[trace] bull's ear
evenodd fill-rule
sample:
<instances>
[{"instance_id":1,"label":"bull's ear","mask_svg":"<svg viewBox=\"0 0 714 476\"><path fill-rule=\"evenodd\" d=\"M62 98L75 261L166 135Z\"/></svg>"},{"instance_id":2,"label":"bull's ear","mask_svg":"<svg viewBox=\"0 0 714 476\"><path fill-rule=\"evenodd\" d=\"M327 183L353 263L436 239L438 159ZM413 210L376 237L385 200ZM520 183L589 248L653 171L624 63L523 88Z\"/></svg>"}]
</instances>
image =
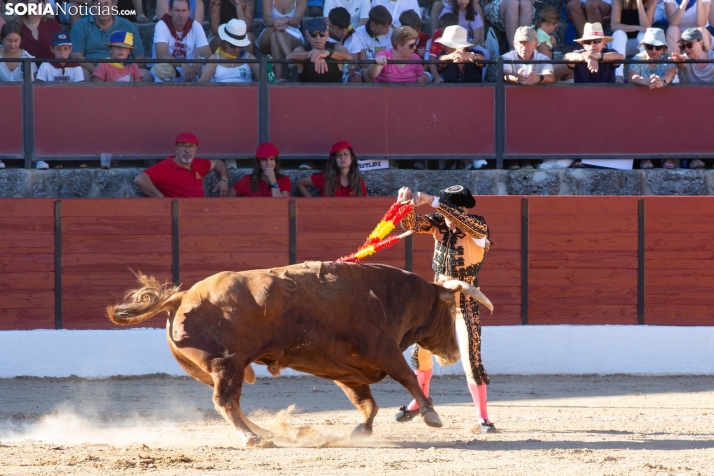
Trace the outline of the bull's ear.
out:
<instances>
[{"instance_id":1,"label":"bull's ear","mask_svg":"<svg viewBox=\"0 0 714 476\"><path fill-rule=\"evenodd\" d=\"M453 294L458 291L445 288L441 286L437 286L438 288L439 295L439 299L443 301L452 302L454 301L454 296Z\"/></svg>"}]
</instances>

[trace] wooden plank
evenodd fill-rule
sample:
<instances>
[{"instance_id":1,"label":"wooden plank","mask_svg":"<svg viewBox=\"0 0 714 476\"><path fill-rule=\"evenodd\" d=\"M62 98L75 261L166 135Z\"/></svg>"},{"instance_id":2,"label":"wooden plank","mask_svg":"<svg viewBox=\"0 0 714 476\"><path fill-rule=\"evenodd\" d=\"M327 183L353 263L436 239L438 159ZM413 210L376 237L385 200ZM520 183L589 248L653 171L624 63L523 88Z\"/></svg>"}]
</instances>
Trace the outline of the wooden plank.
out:
<instances>
[{"instance_id":1,"label":"wooden plank","mask_svg":"<svg viewBox=\"0 0 714 476\"><path fill-rule=\"evenodd\" d=\"M289 238L287 233L282 235L275 235L263 236L258 239L254 236L250 235L223 235L203 236L195 235L181 236L180 243L180 249L181 255L188 253L209 253L229 249L235 252L249 253L261 251L272 251L279 252L283 250L288 250L288 242Z\"/></svg>"},{"instance_id":2,"label":"wooden plank","mask_svg":"<svg viewBox=\"0 0 714 476\"><path fill-rule=\"evenodd\" d=\"M520 287L521 270L517 268L491 268L489 269L482 269L479 273L479 277L482 282L508 284Z\"/></svg>"},{"instance_id":3,"label":"wooden plank","mask_svg":"<svg viewBox=\"0 0 714 476\"><path fill-rule=\"evenodd\" d=\"M224 216L217 215L209 216L197 216L181 218L180 225L180 236L199 235L205 236L226 235L266 235L270 234L287 235L289 232L289 220L286 212L280 216L269 215L259 216L252 216L242 215L238 218L232 219L228 219Z\"/></svg>"},{"instance_id":4,"label":"wooden plank","mask_svg":"<svg viewBox=\"0 0 714 476\"><path fill-rule=\"evenodd\" d=\"M637 269L638 264L637 260L638 256L636 250L630 251L613 251L606 253L595 253L588 251L580 251L561 250L549 252L541 251L529 254L529 270L547 269L580 268L592 269L603 268Z\"/></svg>"},{"instance_id":5,"label":"wooden plank","mask_svg":"<svg viewBox=\"0 0 714 476\"><path fill-rule=\"evenodd\" d=\"M4 309L28 309L32 308L45 309L54 309L54 301L55 295L54 290L19 290L4 294L0 303L0 307Z\"/></svg>"},{"instance_id":6,"label":"wooden plank","mask_svg":"<svg viewBox=\"0 0 714 476\"><path fill-rule=\"evenodd\" d=\"M665 197L644 197L647 217L663 217L687 215L711 215L714 204L714 197L708 196L697 197L673 196Z\"/></svg>"},{"instance_id":7,"label":"wooden plank","mask_svg":"<svg viewBox=\"0 0 714 476\"><path fill-rule=\"evenodd\" d=\"M166 324L166 312L154 317L142 323L128 326L119 326L111 322L105 314L104 308L86 307L70 307L63 310L63 328L70 330L86 330L95 329L99 330L110 329L145 328L165 328Z\"/></svg>"},{"instance_id":8,"label":"wooden plank","mask_svg":"<svg viewBox=\"0 0 714 476\"><path fill-rule=\"evenodd\" d=\"M678 233L684 232L689 233L707 233L711 234L714 230L714 210L709 213L697 215L688 214L678 215L659 215L649 216L653 214L646 214L645 229L646 233L663 233L668 234L673 232Z\"/></svg>"},{"instance_id":9,"label":"wooden plank","mask_svg":"<svg viewBox=\"0 0 714 476\"><path fill-rule=\"evenodd\" d=\"M636 282L630 287L615 286L540 286L536 284L529 285L529 299L532 305L557 304L565 302L575 304L580 304L587 303L595 305L612 304L637 304L637 291Z\"/></svg>"},{"instance_id":10,"label":"wooden plank","mask_svg":"<svg viewBox=\"0 0 714 476\"><path fill-rule=\"evenodd\" d=\"M180 258L180 263L183 270L203 268L212 269L224 268L224 270L237 271L252 269L256 269L256 267L266 267L263 263L270 263L267 267L276 266L288 266L289 259L287 250L282 252L276 251L260 251L249 253L237 252L230 250L220 251L201 253L183 253Z\"/></svg>"},{"instance_id":11,"label":"wooden plank","mask_svg":"<svg viewBox=\"0 0 714 476\"><path fill-rule=\"evenodd\" d=\"M87 291L92 292L106 290L112 291L117 290L123 293L127 287L137 285L137 281L133 274L126 268L121 268L114 270L103 270L90 273L63 273L62 282L63 293L82 292ZM170 281L171 273L171 266L159 266L145 268L142 272L147 275L158 277L160 282Z\"/></svg>"},{"instance_id":12,"label":"wooden plank","mask_svg":"<svg viewBox=\"0 0 714 476\"><path fill-rule=\"evenodd\" d=\"M565 249L570 251L572 250L598 252L599 251L636 251L638 247L637 237L637 233L622 233L615 235L584 233L578 233L574 232L569 234L547 235L542 234L538 235L531 234L529 242L529 252L534 253L543 251L548 252L556 251Z\"/></svg>"},{"instance_id":13,"label":"wooden plank","mask_svg":"<svg viewBox=\"0 0 714 476\"><path fill-rule=\"evenodd\" d=\"M656 314L653 316L647 316L645 322L649 325L676 326L710 326L714 325L714 316L697 315L693 314L680 316L673 316L665 310L662 310L661 313Z\"/></svg>"},{"instance_id":14,"label":"wooden plank","mask_svg":"<svg viewBox=\"0 0 714 476\"><path fill-rule=\"evenodd\" d=\"M126 255L136 253L171 253L172 248L170 235L71 235L67 236L63 236L63 253L71 254L76 253L112 254L121 255Z\"/></svg>"},{"instance_id":15,"label":"wooden plank","mask_svg":"<svg viewBox=\"0 0 714 476\"><path fill-rule=\"evenodd\" d=\"M44 234L24 233L22 234L12 234L10 239L0 239L0 254L15 254L19 255L30 254L30 255L48 253L54 253L54 234Z\"/></svg>"},{"instance_id":16,"label":"wooden plank","mask_svg":"<svg viewBox=\"0 0 714 476\"><path fill-rule=\"evenodd\" d=\"M4 253L0 253L0 273L7 273L16 272L20 270L24 272L50 272L54 270L54 254L45 253L39 254L26 254Z\"/></svg>"},{"instance_id":17,"label":"wooden plank","mask_svg":"<svg viewBox=\"0 0 714 476\"><path fill-rule=\"evenodd\" d=\"M531 215L529 221L529 232L532 234L542 234L549 235L553 234L590 233L596 235L604 233L637 233L638 227L638 217L636 213L627 215Z\"/></svg>"},{"instance_id":18,"label":"wooden plank","mask_svg":"<svg viewBox=\"0 0 714 476\"><path fill-rule=\"evenodd\" d=\"M374 223L369 225L373 228L381 219L390 206L395 202L395 197L352 197L348 198L342 197L325 197L321 198L296 198L296 210L299 218L301 214L312 215L340 215L344 216L365 215L371 215L376 214Z\"/></svg>"},{"instance_id":19,"label":"wooden plank","mask_svg":"<svg viewBox=\"0 0 714 476\"><path fill-rule=\"evenodd\" d=\"M714 309L714 300L711 296L713 290L709 287L683 288L679 288L668 286L647 286L645 294L645 307L669 304L690 305L698 306L707 304Z\"/></svg>"},{"instance_id":20,"label":"wooden plank","mask_svg":"<svg viewBox=\"0 0 714 476\"><path fill-rule=\"evenodd\" d=\"M54 203L56 199L28 199L6 198L0 198L0 209L3 217L41 217L48 218L52 220L54 216Z\"/></svg>"},{"instance_id":21,"label":"wooden plank","mask_svg":"<svg viewBox=\"0 0 714 476\"><path fill-rule=\"evenodd\" d=\"M604 215L608 216L621 215L634 215L636 218L638 211L638 197L596 197L592 196L584 197L562 196L554 197L550 196L528 196L530 217L533 218L539 215L570 215L577 216Z\"/></svg>"},{"instance_id":22,"label":"wooden plank","mask_svg":"<svg viewBox=\"0 0 714 476\"><path fill-rule=\"evenodd\" d=\"M481 270L482 273L488 270L501 269L517 270L520 271L521 263L521 255L520 251L490 250L484 260Z\"/></svg>"},{"instance_id":23,"label":"wooden plank","mask_svg":"<svg viewBox=\"0 0 714 476\"><path fill-rule=\"evenodd\" d=\"M172 226L170 214L169 216L149 217L136 216L132 217L118 216L96 217L63 217L62 224L62 230L63 236L67 236L75 234L90 235L171 235Z\"/></svg>"},{"instance_id":24,"label":"wooden plank","mask_svg":"<svg viewBox=\"0 0 714 476\"><path fill-rule=\"evenodd\" d=\"M82 254L63 253L62 260L62 267L63 273L88 273L109 271L122 273L128 272L128 268L137 271L142 271L162 266L170 268L172 261L172 257L171 253L143 253L121 254Z\"/></svg>"},{"instance_id":25,"label":"wooden plank","mask_svg":"<svg viewBox=\"0 0 714 476\"><path fill-rule=\"evenodd\" d=\"M262 198L246 198L219 200L212 198L180 200L179 213L180 219L189 218L220 216L227 216L236 218L239 222L243 216L258 216L262 215L271 216L288 216L288 203L290 199L286 198L272 198L268 200Z\"/></svg>"},{"instance_id":26,"label":"wooden plank","mask_svg":"<svg viewBox=\"0 0 714 476\"><path fill-rule=\"evenodd\" d=\"M0 308L0 330L23 330L46 329L55 329L54 308L33 308L15 309L6 309Z\"/></svg>"},{"instance_id":27,"label":"wooden plank","mask_svg":"<svg viewBox=\"0 0 714 476\"><path fill-rule=\"evenodd\" d=\"M646 252L653 250L686 251L709 251L714 250L714 233L654 233L645 235L645 248Z\"/></svg>"},{"instance_id":28,"label":"wooden plank","mask_svg":"<svg viewBox=\"0 0 714 476\"><path fill-rule=\"evenodd\" d=\"M27 273L23 272L21 273L4 273L0 274L0 294L14 293L18 291L49 290L54 290L54 272L37 272Z\"/></svg>"},{"instance_id":29,"label":"wooden plank","mask_svg":"<svg viewBox=\"0 0 714 476\"><path fill-rule=\"evenodd\" d=\"M702 326L710 326L714 325L714 308L711 303L698 305L690 304L684 304L676 302L667 304L653 303L645 307L646 316L644 321L649 325Z\"/></svg>"},{"instance_id":30,"label":"wooden plank","mask_svg":"<svg viewBox=\"0 0 714 476\"><path fill-rule=\"evenodd\" d=\"M63 219L73 217L166 217L170 222L171 212L171 199L124 198L94 198L90 200L86 199L66 199L62 200L62 213Z\"/></svg>"},{"instance_id":31,"label":"wooden plank","mask_svg":"<svg viewBox=\"0 0 714 476\"><path fill-rule=\"evenodd\" d=\"M8 216L4 215L0 217L0 228L2 235L27 234L31 233L36 234L46 234L53 235L54 231L54 220L52 216L18 216L12 215ZM3 214L6 212L3 209Z\"/></svg>"},{"instance_id":32,"label":"wooden plank","mask_svg":"<svg viewBox=\"0 0 714 476\"><path fill-rule=\"evenodd\" d=\"M702 267L691 269L681 269L674 267L669 269L657 268L647 270L646 274L645 283L647 286L652 285L667 285L679 287L702 286L710 286L714 289L714 269L704 263Z\"/></svg>"},{"instance_id":33,"label":"wooden plank","mask_svg":"<svg viewBox=\"0 0 714 476\"><path fill-rule=\"evenodd\" d=\"M581 269L565 268L554 270L541 270L543 269L530 270L529 277L529 284L546 283L553 286L585 286L589 285L598 286L636 286L637 282L637 269Z\"/></svg>"},{"instance_id":34,"label":"wooden plank","mask_svg":"<svg viewBox=\"0 0 714 476\"><path fill-rule=\"evenodd\" d=\"M593 306L585 304L577 306L572 305L564 306L543 306L532 303L529 307L529 323L534 325L545 324L575 324L579 325L588 324L620 324L633 325L637 324L637 310L636 305L603 305Z\"/></svg>"}]
</instances>

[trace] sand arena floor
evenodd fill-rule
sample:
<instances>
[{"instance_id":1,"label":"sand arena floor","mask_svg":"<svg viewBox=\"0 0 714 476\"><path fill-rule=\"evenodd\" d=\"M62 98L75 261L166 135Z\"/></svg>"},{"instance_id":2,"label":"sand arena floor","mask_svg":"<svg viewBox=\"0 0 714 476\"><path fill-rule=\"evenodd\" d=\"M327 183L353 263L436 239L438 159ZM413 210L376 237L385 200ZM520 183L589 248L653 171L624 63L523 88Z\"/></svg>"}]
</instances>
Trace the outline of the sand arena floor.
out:
<instances>
[{"instance_id":1,"label":"sand arena floor","mask_svg":"<svg viewBox=\"0 0 714 476\"><path fill-rule=\"evenodd\" d=\"M489 413L500 432L487 435L471 433L476 416L463 378L447 377L433 379L432 392L437 411L446 425L441 429L428 428L419 418L401 425L393 421L395 410L409 400L405 390L390 379L372 388L380 408L371 438L355 443L348 436L361 417L334 383L314 378L259 379L255 385L246 387L242 401L244 410L258 423L274 431L277 448L243 449L229 425L212 410L211 389L189 378L158 376L115 378L102 380L31 378L0 379L0 475L57 475L154 474L171 475L226 474L393 475L532 475L536 474L609 475L714 475L714 377L568 376L492 376Z\"/></svg>"}]
</instances>

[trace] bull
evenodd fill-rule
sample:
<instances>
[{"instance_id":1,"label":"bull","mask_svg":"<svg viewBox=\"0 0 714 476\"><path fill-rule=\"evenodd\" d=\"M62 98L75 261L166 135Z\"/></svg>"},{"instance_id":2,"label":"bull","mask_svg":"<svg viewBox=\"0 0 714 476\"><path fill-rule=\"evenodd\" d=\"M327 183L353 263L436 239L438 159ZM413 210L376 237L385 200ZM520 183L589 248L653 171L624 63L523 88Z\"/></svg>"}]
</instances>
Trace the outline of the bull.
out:
<instances>
[{"instance_id":1,"label":"bull","mask_svg":"<svg viewBox=\"0 0 714 476\"><path fill-rule=\"evenodd\" d=\"M455 332L455 294L460 292L471 296L492 310L492 304L479 290L464 282L452 280L439 284L430 283L416 274L385 265L324 262L307 262L286 267L239 272L222 272L200 281L186 291L167 284L161 285L155 278L137 274L142 287L128 293L124 303L107 307L108 318L117 325L138 324L162 312L168 312L167 337L169 348L180 366L192 377L212 387L215 408L236 430L245 446L270 446L271 433L251 422L241 410L240 403L243 381L253 383L256 377L250 363L264 364L274 377L285 367L335 381L363 416L363 421L353 430L353 436L370 436L378 408L368 385L384 380L387 375L404 386L418 402L424 422L430 427L441 427L442 423L429 400L424 397L413 372L403 357L403 351L415 343L432 352L442 366L452 364L460 358Z\"/></svg>"}]
</instances>

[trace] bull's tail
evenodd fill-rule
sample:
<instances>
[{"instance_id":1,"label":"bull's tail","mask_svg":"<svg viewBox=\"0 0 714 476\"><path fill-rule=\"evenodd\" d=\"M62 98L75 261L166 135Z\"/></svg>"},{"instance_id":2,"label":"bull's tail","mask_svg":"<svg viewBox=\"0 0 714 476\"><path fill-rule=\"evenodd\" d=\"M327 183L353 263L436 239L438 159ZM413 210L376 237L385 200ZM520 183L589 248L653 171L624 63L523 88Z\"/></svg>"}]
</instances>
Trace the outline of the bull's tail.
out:
<instances>
[{"instance_id":1,"label":"bull's tail","mask_svg":"<svg viewBox=\"0 0 714 476\"><path fill-rule=\"evenodd\" d=\"M174 286L170 284L160 284L156 278L139 273L134 273L142 287L127 292L124 303L107 307L107 316L114 323L120 325L129 325L143 322L164 311L175 312L178 308L185 292L179 292L180 286Z\"/></svg>"}]
</instances>

